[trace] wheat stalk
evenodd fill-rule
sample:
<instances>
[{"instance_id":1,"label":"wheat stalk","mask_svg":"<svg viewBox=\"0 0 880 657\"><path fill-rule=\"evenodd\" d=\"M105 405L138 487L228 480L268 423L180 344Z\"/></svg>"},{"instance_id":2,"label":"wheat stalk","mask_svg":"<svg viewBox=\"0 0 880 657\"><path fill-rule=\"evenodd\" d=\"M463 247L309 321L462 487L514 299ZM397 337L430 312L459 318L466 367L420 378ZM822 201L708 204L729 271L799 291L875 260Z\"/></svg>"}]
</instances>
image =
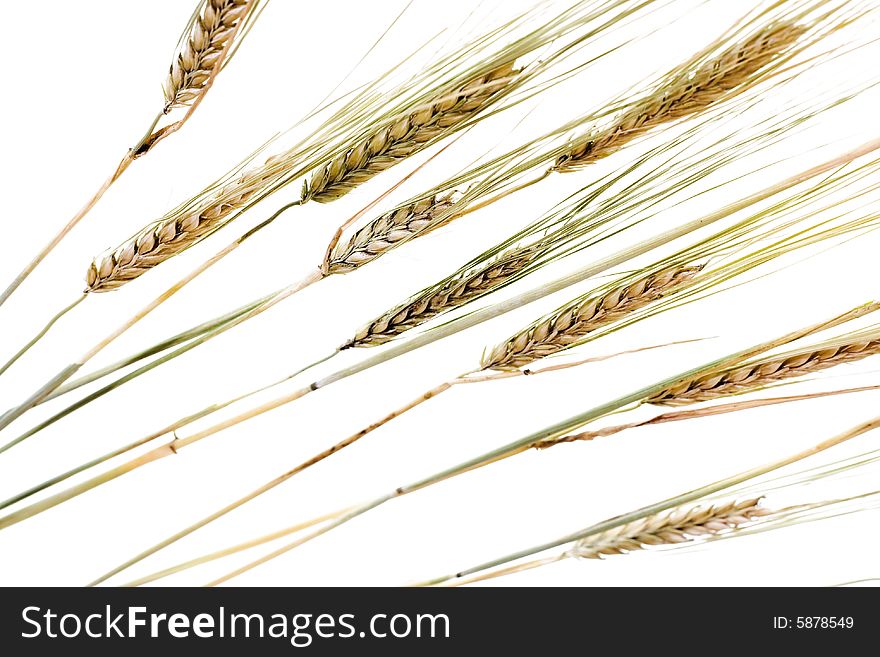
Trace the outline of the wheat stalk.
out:
<instances>
[{"instance_id":1,"label":"wheat stalk","mask_svg":"<svg viewBox=\"0 0 880 657\"><path fill-rule=\"evenodd\" d=\"M836 366L857 361L880 353L880 339L824 347L776 357L771 357L719 372L708 373L681 383L648 398L645 403L667 406L677 406L722 398L727 396L746 393L796 377L804 376Z\"/></svg>"},{"instance_id":2,"label":"wheat stalk","mask_svg":"<svg viewBox=\"0 0 880 657\"><path fill-rule=\"evenodd\" d=\"M330 202L343 196L359 185L404 159L420 151L484 109L518 74L513 62L508 62L469 81L457 89L446 92L439 98L384 126L321 167L303 184L302 201Z\"/></svg>"},{"instance_id":3,"label":"wheat stalk","mask_svg":"<svg viewBox=\"0 0 880 657\"><path fill-rule=\"evenodd\" d=\"M163 111L167 114L174 108L188 105L205 90L208 81L221 55L234 35L237 26L244 17L248 4L248 0L207 0L193 22L188 37L170 67L168 76L163 86L166 103Z\"/></svg>"},{"instance_id":4,"label":"wheat stalk","mask_svg":"<svg viewBox=\"0 0 880 657\"><path fill-rule=\"evenodd\" d=\"M808 29L804 26L784 21L766 27L748 38L732 46L692 71L687 70L674 74L657 94L649 96L622 114L614 123L583 138L557 159L553 170L563 172L577 170L613 153L629 142L661 125L701 112L720 100L728 98L745 90L758 72L795 44Z\"/></svg>"},{"instance_id":5,"label":"wheat stalk","mask_svg":"<svg viewBox=\"0 0 880 657\"><path fill-rule=\"evenodd\" d=\"M486 353L482 360L482 369L517 370L535 361L575 345L589 333L615 322L689 283L702 268L698 266L673 266L637 279L630 283L614 287L598 295L591 293L578 298L531 326Z\"/></svg>"}]
</instances>

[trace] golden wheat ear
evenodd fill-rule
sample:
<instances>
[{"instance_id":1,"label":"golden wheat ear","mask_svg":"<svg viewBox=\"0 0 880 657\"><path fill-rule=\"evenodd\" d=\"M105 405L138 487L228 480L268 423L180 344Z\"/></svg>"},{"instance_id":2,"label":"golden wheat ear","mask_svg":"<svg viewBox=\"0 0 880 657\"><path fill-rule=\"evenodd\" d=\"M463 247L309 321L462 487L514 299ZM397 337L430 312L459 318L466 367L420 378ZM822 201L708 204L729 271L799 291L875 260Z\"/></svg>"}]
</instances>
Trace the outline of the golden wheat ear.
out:
<instances>
[{"instance_id":1,"label":"golden wheat ear","mask_svg":"<svg viewBox=\"0 0 880 657\"><path fill-rule=\"evenodd\" d=\"M386 312L382 316L360 329L355 336L344 344L341 349L364 346L376 346L384 344L414 327L418 326L443 313L466 304L495 289L504 281L510 280L521 272L540 255L539 251L527 248L492 262L471 272L467 275L450 280L447 284L431 289L411 300Z\"/></svg>"},{"instance_id":2,"label":"golden wheat ear","mask_svg":"<svg viewBox=\"0 0 880 657\"><path fill-rule=\"evenodd\" d=\"M416 110L389 123L365 138L347 151L323 165L303 184L302 201L314 200L323 203L335 200L404 159L422 150L487 107L518 75L513 62L509 62L469 81L459 88L444 92L434 101L420 107Z\"/></svg>"},{"instance_id":3,"label":"golden wheat ear","mask_svg":"<svg viewBox=\"0 0 880 657\"><path fill-rule=\"evenodd\" d=\"M240 22L244 19L249 4L248 0L207 0L200 8L191 25L189 32L169 69L169 73L163 85L165 99L164 114L169 113L172 109L189 105L203 92L221 56L233 38Z\"/></svg>"},{"instance_id":4,"label":"golden wheat ear","mask_svg":"<svg viewBox=\"0 0 880 657\"><path fill-rule=\"evenodd\" d=\"M770 25L705 62L693 70L678 71L668 77L656 93L648 96L625 111L607 127L598 130L577 141L568 152L558 157L553 170L563 172L578 170L615 152L631 141L660 126L702 112L721 100L727 100L750 88L758 73L780 55L792 47L808 28L788 21Z\"/></svg>"},{"instance_id":5,"label":"golden wheat ear","mask_svg":"<svg viewBox=\"0 0 880 657\"><path fill-rule=\"evenodd\" d=\"M646 403L667 406L677 406L718 399L729 396L755 391L792 378L804 376L843 364L855 362L880 353L880 338L827 346L760 360L719 372L713 372L681 383L649 398Z\"/></svg>"},{"instance_id":6,"label":"golden wheat ear","mask_svg":"<svg viewBox=\"0 0 880 657\"><path fill-rule=\"evenodd\" d=\"M487 353L482 360L483 369L508 370L517 370L535 361L559 352L579 342L588 334L617 321L688 284L703 269L698 266L675 266L656 272L597 295L589 293L564 306L535 324L521 331Z\"/></svg>"}]
</instances>

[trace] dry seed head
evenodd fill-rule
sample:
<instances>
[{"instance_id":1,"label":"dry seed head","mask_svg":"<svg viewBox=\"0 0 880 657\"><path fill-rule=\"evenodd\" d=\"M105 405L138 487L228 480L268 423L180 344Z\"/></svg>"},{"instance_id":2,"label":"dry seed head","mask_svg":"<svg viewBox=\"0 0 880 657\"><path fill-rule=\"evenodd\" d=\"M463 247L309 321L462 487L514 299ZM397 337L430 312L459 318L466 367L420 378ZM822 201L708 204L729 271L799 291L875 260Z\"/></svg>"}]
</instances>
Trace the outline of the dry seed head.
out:
<instances>
[{"instance_id":1,"label":"dry seed head","mask_svg":"<svg viewBox=\"0 0 880 657\"><path fill-rule=\"evenodd\" d=\"M407 302L390 310L358 331L341 349L363 346L376 346L385 344L403 333L432 319L443 313L462 306L498 288L516 276L540 255L539 249L529 247L519 249L480 268L455 277L438 287L429 289Z\"/></svg>"},{"instance_id":2,"label":"dry seed head","mask_svg":"<svg viewBox=\"0 0 880 657\"><path fill-rule=\"evenodd\" d=\"M736 528L771 512L759 505L760 497L739 502L732 502L720 505L679 508L637 520L579 541L568 553L573 557L599 559L607 556L623 554L644 549L649 546L678 544L713 535L717 535Z\"/></svg>"},{"instance_id":3,"label":"dry seed head","mask_svg":"<svg viewBox=\"0 0 880 657\"><path fill-rule=\"evenodd\" d=\"M171 65L168 77L163 85L166 103L164 110L166 114L172 109L190 104L203 90L220 56L246 12L249 0L205 0L202 9L193 22L190 33Z\"/></svg>"},{"instance_id":4,"label":"dry seed head","mask_svg":"<svg viewBox=\"0 0 880 657\"><path fill-rule=\"evenodd\" d=\"M197 243L224 225L225 220L233 213L245 207L263 188L268 180L274 179L278 173L276 165L284 158L283 154L268 159L264 165L244 172L235 180L224 185L197 206L175 213L149 225L113 250L96 257L89 266L86 274L87 292L105 292L114 290Z\"/></svg>"},{"instance_id":5,"label":"dry seed head","mask_svg":"<svg viewBox=\"0 0 880 657\"><path fill-rule=\"evenodd\" d=\"M443 93L437 100L383 127L347 151L320 167L303 186L302 201L329 202L341 197L356 187L409 156L418 152L485 108L518 74L510 62L472 80L457 89Z\"/></svg>"},{"instance_id":6,"label":"dry seed head","mask_svg":"<svg viewBox=\"0 0 880 657\"><path fill-rule=\"evenodd\" d=\"M482 369L515 370L576 344L589 333L614 322L691 282L702 266L676 266L656 272L598 296L588 296L582 297L556 311L551 315L496 347L483 357Z\"/></svg>"},{"instance_id":7,"label":"dry seed head","mask_svg":"<svg viewBox=\"0 0 880 657\"><path fill-rule=\"evenodd\" d=\"M662 392L648 399L647 403L668 406L676 406L712 400L727 396L750 392L787 379L806 375L839 365L856 361L880 353L880 339L824 348L774 358L770 358L718 372L711 373L698 377Z\"/></svg>"},{"instance_id":8,"label":"dry seed head","mask_svg":"<svg viewBox=\"0 0 880 657\"><path fill-rule=\"evenodd\" d=\"M426 234L452 220L453 214L444 215L441 222L436 219L447 212L461 196L457 191L437 194L397 208L383 215L356 231L347 242L335 244L326 265L327 274L345 274L381 256L403 242Z\"/></svg>"},{"instance_id":9,"label":"dry seed head","mask_svg":"<svg viewBox=\"0 0 880 657\"><path fill-rule=\"evenodd\" d=\"M729 98L746 89L752 77L775 58L793 45L808 28L789 22L782 22L769 26L755 35L736 44L692 71L688 71L672 79L659 94L653 95L626 111L609 127L597 130L575 144L569 152L559 157L553 169L562 172L575 170L604 158L622 147L627 143L660 125L699 113L718 101Z\"/></svg>"}]
</instances>

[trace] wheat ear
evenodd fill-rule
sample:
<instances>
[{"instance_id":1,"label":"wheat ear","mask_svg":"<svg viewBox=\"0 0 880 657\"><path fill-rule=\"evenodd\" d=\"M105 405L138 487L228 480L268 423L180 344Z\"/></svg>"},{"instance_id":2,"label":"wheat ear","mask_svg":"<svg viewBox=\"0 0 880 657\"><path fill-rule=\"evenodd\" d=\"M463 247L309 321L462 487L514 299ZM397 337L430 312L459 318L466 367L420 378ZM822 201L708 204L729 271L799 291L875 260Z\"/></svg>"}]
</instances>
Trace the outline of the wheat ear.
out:
<instances>
[{"instance_id":1,"label":"wheat ear","mask_svg":"<svg viewBox=\"0 0 880 657\"><path fill-rule=\"evenodd\" d=\"M509 282L540 256L540 250L533 248L524 248L513 251L483 266L465 273L437 287L429 289L406 302L388 311L359 330L354 337L342 345L341 349L364 346L378 346L386 343L403 333L432 319L441 314L469 303Z\"/></svg>"},{"instance_id":2,"label":"wheat ear","mask_svg":"<svg viewBox=\"0 0 880 657\"><path fill-rule=\"evenodd\" d=\"M744 365L700 376L677 385L648 398L645 403L668 406L674 406L713 400L732 395L745 393L795 377L803 376L846 363L850 363L880 353L880 339L876 339L806 351L773 358L768 358Z\"/></svg>"},{"instance_id":3,"label":"wheat ear","mask_svg":"<svg viewBox=\"0 0 880 657\"><path fill-rule=\"evenodd\" d=\"M598 534L581 539L569 551L570 555L579 558L599 559L607 556L624 554L655 546L684 543L695 538L719 534L750 522L771 512L760 506L760 497L739 502L735 501L720 505L702 506L679 508L642 518Z\"/></svg>"},{"instance_id":4,"label":"wheat ear","mask_svg":"<svg viewBox=\"0 0 880 657\"><path fill-rule=\"evenodd\" d=\"M794 44L807 28L790 22L781 22L769 26L749 38L737 43L692 71L685 71L675 75L664 84L660 93L648 97L627 110L608 127L597 130L575 143L569 152L559 156L552 170L564 172L579 169L615 152L634 139L659 126L700 112L720 100L729 98L746 89L757 72Z\"/></svg>"},{"instance_id":5,"label":"wheat ear","mask_svg":"<svg viewBox=\"0 0 880 657\"><path fill-rule=\"evenodd\" d=\"M702 268L694 266L678 266L668 268L640 278L629 284L613 288L598 295L590 293L573 301L489 351L483 356L482 369L516 370L535 361L563 350L576 344L591 332L608 325L678 289L690 282Z\"/></svg>"},{"instance_id":6,"label":"wheat ear","mask_svg":"<svg viewBox=\"0 0 880 657\"><path fill-rule=\"evenodd\" d=\"M284 156L280 155L269 159L264 165L242 173L237 179L224 185L194 208L173 211L160 221L152 223L114 249L93 259L86 272L87 292L91 293L112 291L144 274L149 270L192 246L222 227L232 213L243 210L262 191L265 184L278 177L277 166Z\"/></svg>"},{"instance_id":7,"label":"wheat ear","mask_svg":"<svg viewBox=\"0 0 880 657\"><path fill-rule=\"evenodd\" d=\"M173 109L191 104L196 97L203 93L221 55L234 35L239 23L245 15L248 4L248 0L207 0L193 21L189 34L170 67L168 76L163 85L166 103L163 111L166 115Z\"/></svg>"},{"instance_id":8,"label":"wheat ear","mask_svg":"<svg viewBox=\"0 0 880 657\"><path fill-rule=\"evenodd\" d=\"M517 75L513 62L508 62L444 94L439 98L422 106L413 112L397 119L365 138L353 147L321 166L304 184L302 194L303 201L329 202L339 198L376 175L423 149L484 109Z\"/></svg>"},{"instance_id":9,"label":"wheat ear","mask_svg":"<svg viewBox=\"0 0 880 657\"><path fill-rule=\"evenodd\" d=\"M625 554L661 545L676 545L725 533L752 522L772 512L760 506L760 497L739 502L734 501L721 505L680 508L646 517L577 541L572 548L557 555L482 573L447 584L447 586L461 586L516 573L554 563L570 558L600 559L607 556Z\"/></svg>"},{"instance_id":10,"label":"wheat ear","mask_svg":"<svg viewBox=\"0 0 880 657\"><path fill-rule=\"evenodd\" d=\"M338 243L333 246L324 266L328 274L344 274L376 259L405 241L421 236L441 226L452 219L450 211L460 196L459 192L451 191L436 194L396 208L382 215L359 229L344 243ZM436 220L442 216L443 220Z\"/></svg>"}]
</instances>

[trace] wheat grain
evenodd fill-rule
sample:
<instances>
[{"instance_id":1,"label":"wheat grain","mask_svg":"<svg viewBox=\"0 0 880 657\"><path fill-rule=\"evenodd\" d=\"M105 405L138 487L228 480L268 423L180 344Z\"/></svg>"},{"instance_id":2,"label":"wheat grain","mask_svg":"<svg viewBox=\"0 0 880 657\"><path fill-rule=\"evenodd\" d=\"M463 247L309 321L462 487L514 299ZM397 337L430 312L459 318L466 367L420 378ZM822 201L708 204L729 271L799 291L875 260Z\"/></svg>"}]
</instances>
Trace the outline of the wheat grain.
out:
<instances>
[{"instance_id":1,"label":"wheat grain","mask_svg":"<svg viewBox=\"0 0 880 657\"><path fill-rule=\"evenodd\" d=\"M856 361L880 353L880 339L804 351L773 358L768 358L741 366L703 375L657 394L646 400L646 403L668 406L675 406L717 399L722 397L749 392L787 379L806 375L839 365Z\"/></svg>"},{"instance_id":2,"label":"wheat grain","mask_svg":"<svg viewBox=\"0 0 880 657\"><path fill-rule=\"evenodd\" d=\"M760 505L760 497L739 502L731 502L720 505L679 508L646 517L580 540L567 554L580 558L600 559L607 556L624 554L644 549L651 546L679 544L701 537L716 535L753 521L759 517L771 513Z\"/></svg>"},{"instance_id":3,"label":"wheat grain","mask_svg":"<svg viewBox=\"0 0 880 657\"><path fill-rule=\"evenodd\" d=\"M352 339L342 345L340 349L364 346L378 346L386 343L403 333L443 313L466 304L498 288L519 274L540 255L540 250L528 247L516 250L483 266L460 275L440 285L425 291L408 301L388 311L359 330Z\"/></svg>"},{"instance_id":4,"label":"wheat grain","mask_svg":"<svg viewBox=\"0 0 880 657\"><path fill-rule=\"evenodd\" d=\"M627 143L662 124L671 122L704 110L717 101L728 98L746 89L753 76L776 57L794 44L807 28L790 22L781 22L770 25L751 37L735 44L716 57L709 60L694 70L677 74L664 84L660 93L648 97L625 112L608 127L595 130L585 138L575 143L569 152L559 156L552 170L565 172L579 169L607 156L621 148Z\"/></svg>"},{"instance_id":5,"label":"wheat grain","mask_svg":"<svg viewBox=\"0 0 880 657\"><path fill-rule=\"evenodd\" d=\"M453 216L447 213L454 205L460 196L457 191L436 194L396 208L384 214L356 231L345 244L337 243L332 250L327 260L325 268L328 274L345 274L381 256L405 241L424 235L452 220Z\"/></svg>"},{"instance_id":6,"label":"wheat grain","mask_svg":"<svg viewBox=\"0 0 880 657\"><path fill-rule=\"evenodd\" d=\"M563 350L579 342L587 334L616 321L690 282L702 268L697 266L678 266L651 273L623 286L619 286L598 295L588 294L573 301L486 353L482 361L482 369L516 370L532 362Z\"/></svg>"},{"instance_id":7,"label":"wheat grain","mask_svg":"<svg viewBox=\"0 0 880 657\"><path fill-rule=\"evenodd\" d=\"M185 39L170 68L168 76L163 85L166 103L163 110L166 114L174 108L190 104L204 89L220 56L235 33L236 27L246 14L248 0L206 0L192 24L189 36Z\"/></svg>"},{"instance_id":8,"label":"wheat grain","mask_svg":"<svg viewBox=\"0 0 880 657\"><path fill-rule=\"evenodd\" d=\"M330 202L346 194L354 188L409 156L420 151L485 108L517 75L512 61L475 78L458 88L442 94L439 98L388 124L365 138L356 145L319 168L303 185L302 201Z\"/></svg>"}]
</instances>

